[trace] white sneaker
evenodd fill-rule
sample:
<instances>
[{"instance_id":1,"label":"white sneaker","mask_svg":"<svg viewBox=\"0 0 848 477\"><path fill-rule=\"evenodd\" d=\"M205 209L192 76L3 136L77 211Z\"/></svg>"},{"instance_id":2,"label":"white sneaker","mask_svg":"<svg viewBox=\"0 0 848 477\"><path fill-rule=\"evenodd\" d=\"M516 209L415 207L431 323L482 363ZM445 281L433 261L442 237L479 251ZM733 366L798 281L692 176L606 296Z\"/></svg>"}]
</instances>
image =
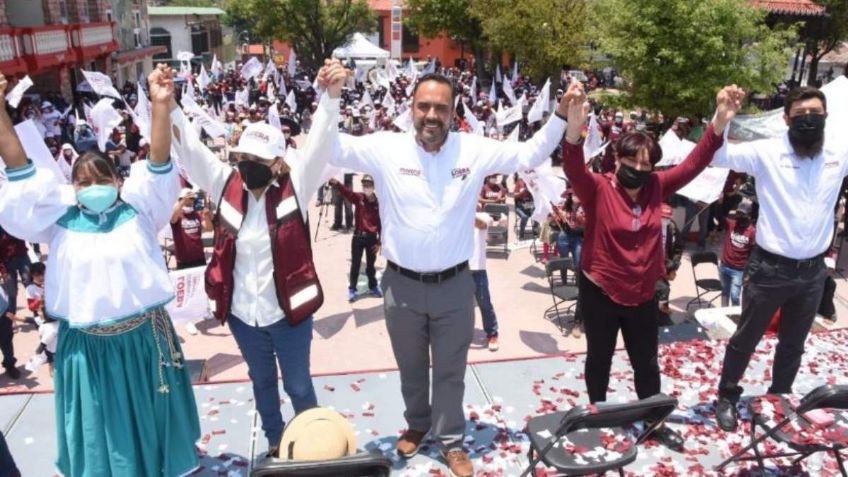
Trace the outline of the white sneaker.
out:
<instances>
[{"instance_id":1,"label":"white sneaker","mask_svg":"<svg viewBox=\"0 0 848 477\"><path fill-rule=\"evenodd\" d=\"M198 334L198 330L196 327L194 322L190 322L185 325L185 327L186 331L191 335L196 335Z\"/></svg>"}]
</instances>

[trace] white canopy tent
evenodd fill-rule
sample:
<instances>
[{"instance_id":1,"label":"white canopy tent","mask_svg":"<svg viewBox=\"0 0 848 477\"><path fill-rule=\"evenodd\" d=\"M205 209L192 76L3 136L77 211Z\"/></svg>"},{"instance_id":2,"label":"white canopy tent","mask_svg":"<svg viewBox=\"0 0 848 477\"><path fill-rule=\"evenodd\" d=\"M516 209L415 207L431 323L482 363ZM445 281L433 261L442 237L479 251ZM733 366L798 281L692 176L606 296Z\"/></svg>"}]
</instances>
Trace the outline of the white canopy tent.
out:
<instances>
[{"instance_id":1,"label":"white canopy tent","mask_svg":"<svg viewBox=\"0 0 848 477\"><path fill-rule=\"evenodd\" d=\"M390 55L389 51L380 48L367 39L362 33L354 33L352 39L344 46L337 48L333 51L333 57L338 58L351 58L355 59L374 58L380 58L387 59Z\"/></svg>"}]
</instances>

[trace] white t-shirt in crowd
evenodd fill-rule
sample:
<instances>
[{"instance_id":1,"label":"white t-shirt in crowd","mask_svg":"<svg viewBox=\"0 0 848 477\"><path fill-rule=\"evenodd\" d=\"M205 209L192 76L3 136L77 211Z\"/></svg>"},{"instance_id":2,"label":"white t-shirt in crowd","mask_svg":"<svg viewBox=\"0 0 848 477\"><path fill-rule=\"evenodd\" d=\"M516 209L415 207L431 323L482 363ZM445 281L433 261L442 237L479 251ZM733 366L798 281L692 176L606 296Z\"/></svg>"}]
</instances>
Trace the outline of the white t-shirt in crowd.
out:
<instances>
[{"instance_id":1,"label":"white t-shirt in crowd","mask_svg":"<svg viewBox=\"0 0 848 477\"><path fill-rule=\"evenodd\" d=\"M494 222L490 214L477 212L475 218L484 221L486 224L486 228L478 228L475 219L474 234L474 246L472 255L469 264L470 270L474 271L481 270L486 270L486 251L487 245L488 229Z\"/></svg>"}]
</instances>

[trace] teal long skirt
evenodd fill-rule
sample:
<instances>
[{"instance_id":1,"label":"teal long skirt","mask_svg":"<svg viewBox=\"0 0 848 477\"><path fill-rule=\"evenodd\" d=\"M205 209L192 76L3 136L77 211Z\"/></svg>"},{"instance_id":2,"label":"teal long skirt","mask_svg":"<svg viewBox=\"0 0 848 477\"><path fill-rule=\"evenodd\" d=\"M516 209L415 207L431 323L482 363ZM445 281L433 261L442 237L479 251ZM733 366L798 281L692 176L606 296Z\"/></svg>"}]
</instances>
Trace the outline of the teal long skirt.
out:
<instances>
[{"instance_id":1,"label":"teal long skirt","mask_svg":"<svg viewBox=\"0 0 848 477\"><path fill-rule=\"evenodd\" d=\"M181 349L167 313L161 308L143 315L118 322L126 328L110 334L92 334L90 329L70 328L65 320L61 322L55 361L55 399L58 451L57 468L66 477L122 477L126 476L175 477L191 471L199 465L195 444L200 436L199 420L189 374L182 364Z\"/></svg>"}]
</instances>

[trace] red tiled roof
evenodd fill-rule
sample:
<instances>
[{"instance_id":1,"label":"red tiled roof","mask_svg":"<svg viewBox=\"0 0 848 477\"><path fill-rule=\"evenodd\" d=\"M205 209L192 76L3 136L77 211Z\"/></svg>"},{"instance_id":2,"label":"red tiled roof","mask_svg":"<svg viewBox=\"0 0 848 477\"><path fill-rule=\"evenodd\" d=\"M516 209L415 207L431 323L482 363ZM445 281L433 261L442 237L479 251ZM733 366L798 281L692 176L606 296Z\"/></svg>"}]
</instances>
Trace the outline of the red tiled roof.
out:
<instances>
[{"instance_id":1,"label":"red tiled roof","mask_svg":"<svg viewBox=\"0 0 848 477\"><path fill-rule=\"evenodd\" d=\"M378 11L390 11L392 6L393 2L392 0L369 0L369 6L371 10Z\"/></svg>"},{"instance_id":2,"label":"red tiled roof","mask_svg":"<svg viewBox=\"0 0 848 477\"><path fill-rule=\"evenodd\" d=\"M812 0L751 0L752 4L756 7L767 9L770 13L786 15L809 16L819 16L825 14L825 7L819 5Z\"/></svg>"}]
</instances>

